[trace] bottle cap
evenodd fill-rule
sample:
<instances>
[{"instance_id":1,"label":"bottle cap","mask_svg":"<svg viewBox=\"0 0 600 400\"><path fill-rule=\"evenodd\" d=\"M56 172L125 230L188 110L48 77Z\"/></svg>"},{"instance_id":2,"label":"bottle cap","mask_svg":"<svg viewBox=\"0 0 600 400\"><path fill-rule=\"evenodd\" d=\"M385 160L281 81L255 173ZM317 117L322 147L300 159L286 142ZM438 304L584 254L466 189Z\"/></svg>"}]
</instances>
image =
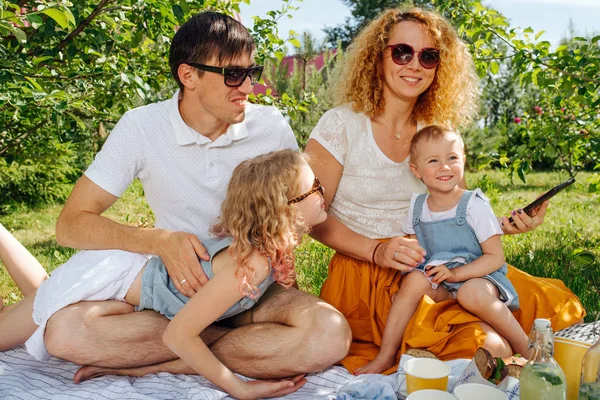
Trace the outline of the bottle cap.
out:
<instances>
[{"instance_id":1,"label":"bottle cap","mask_svg":"<svg viewBox=\"0 0 600 400\"><path fill-rule=\"evenodd\" d=\"M535 329L542 330L551 328L551 324L550 320L542 318L538 318L534 320L534 325Z\"/></svg>"}]
</instances>

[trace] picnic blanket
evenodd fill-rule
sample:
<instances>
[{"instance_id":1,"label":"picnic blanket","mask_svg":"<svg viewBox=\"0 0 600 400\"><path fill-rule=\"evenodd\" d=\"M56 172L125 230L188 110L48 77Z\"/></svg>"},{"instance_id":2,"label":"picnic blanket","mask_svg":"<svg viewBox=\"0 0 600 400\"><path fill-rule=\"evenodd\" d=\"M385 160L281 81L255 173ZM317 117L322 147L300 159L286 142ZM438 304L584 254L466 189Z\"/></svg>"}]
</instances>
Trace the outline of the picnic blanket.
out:
<instances>
[{"instance_id":1,"label":"picnic blanket","mask_svg":"<svg viewBox=\"0 0 600 400\"><path fill-rule=\"evenodd\" d=\"M200 376L177 375L162 373L135 378L114 376L105 376L78 384L73 384L72 377L79 367L74 364L55 358L42 362L38 361L27 353L24 347L20 347L0 353L0 399L98 399L102 400L117 399L183 399L206 400L231 399L227 394ZM287 400L335 399L340 388L355 378L344 367L334 366L319 373L307 375L308 382L297 392L283 397Z\"/></svg>"},{"instance_id":2,"label":"picnic blanket","mask_svg":"<svg viewBox=\"0 0 600 400\"><path fill-rule=\"evenodd\" d=\"M206 400L231 399L227 394L201 376L176 375L161 373L135 378L129 377L105 376L78 384L72 383L72 378L79 366L56 358L41 363L27 353L24 347L19 347L12 350L0 353L0 399L125 399L183 399ZM373 399L373 393L377 393L377 398L386 399L396 398L396 391L402 396L404 378L402 369L392 375L364 375L356 377L348 372L344 367L334 366L319 373L308 375L306 384L298 391L284 397L287 400L328 399ZM593 329L593 323L572 326L556 333L556 337L561 337L588 342L597 340L597 334ZM460 360L451 361L454 379L450 381L449 390L460 383L476 381L468 369L471 360ZM511 400L518 400L518 382L509 382L502 388ZM403 355L400 361L401 366L410 356Z\"/></svg>"}]
</instances>

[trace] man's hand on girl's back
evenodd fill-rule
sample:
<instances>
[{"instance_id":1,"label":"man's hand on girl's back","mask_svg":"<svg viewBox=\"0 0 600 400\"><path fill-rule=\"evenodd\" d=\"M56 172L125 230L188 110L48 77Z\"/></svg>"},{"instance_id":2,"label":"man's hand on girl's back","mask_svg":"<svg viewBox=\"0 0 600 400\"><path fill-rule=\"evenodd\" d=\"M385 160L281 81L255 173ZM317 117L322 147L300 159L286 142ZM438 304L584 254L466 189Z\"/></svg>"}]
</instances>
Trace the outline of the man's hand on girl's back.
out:
<instances>
[{"instance_id":1,"label":"man's hand on girl's back","mask_svg":"<svg viewBox=\"0 0 600 400\"><path fill-rule=\"evenodd\" d=\"M209 255L197 236L184 232L179 232L165 231L165 235L161 235L161 245L158 253L165 265L168 273L176 288L184 295L191 298L202 286L208 282L206 275L200 264L198 257L208 262Z\"/></svg>"}]
</instances>

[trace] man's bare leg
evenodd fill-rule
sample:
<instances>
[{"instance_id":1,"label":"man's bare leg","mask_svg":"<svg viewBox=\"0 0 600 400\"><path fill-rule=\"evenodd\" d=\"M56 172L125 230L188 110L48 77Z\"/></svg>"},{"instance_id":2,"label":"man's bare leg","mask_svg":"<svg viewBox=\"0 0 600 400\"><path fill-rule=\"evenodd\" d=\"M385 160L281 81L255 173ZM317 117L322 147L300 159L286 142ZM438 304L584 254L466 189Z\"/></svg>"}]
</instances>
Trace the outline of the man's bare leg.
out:
<instances>
[{"instance_id":1,"label":"man's bare leg","mask_svg":"<svg viewBox=\"0 0 600 400\"><path fill-rule=\"evenodd\" d=\"M35 291L48 276L45 270L33 255L0 223L0 259L5 266L9 274L24 296L26 296Z\"/></svg>"},{"instance_id":2,"label":"man's bare leg","mask_svg":"<svg viewBox=\"0 0 600 400\"><path fill-rule=\"evenodd\" d=\"M109 375L129 376L138 377L161 372L168 372L172 374L181 374L192 375L197 374L195 370L187 365L183 360L178 358L171 361L139 367L129 368L108 368L89 365L80 368L74 375L73 380L76 383L102 376ZM231 331L231 329L217 326L211 326L201 334L203 341L209 346L226 334Z\"/></svg>"},{"instance_id":3,"label":"man's bare leg","mask_svg":"<svg viewBox=\"0 0 600 400\"><path fill-rule=\"evenodd\" d=\"M125 368L156 364L178 358L162 343L162 335L170 320L153 311L134 312L134 307L126 303L115 301L100 301L96 302L81 302L67 307L54 314L48 321L45 334L45 343L48 353L80 365L94 365L104 367Z\"/></svg>"},{"instance_id":4,"label":"man's bare leg","mask_svg":"<svg viewBox=\"0 0 600 400\"><path fill-rule=\"evenodd\" d=\"M250 377L266 379L292 376L307 372L318 371L340 360L347 354L351 340L350 327L342 315L332 307L318 298L294 289L290 289L274 295L257 308L254 314L254 323L231 331L212 345L211 349L220 360L232 370ZM97 302L93 303L81 303L65 308L51 318L46 330L46 346L51 354L79 364L122 369L146 366L154 366L149 370L180 373L186 368L176 363L165 363L176 358L162 342L162 333L169 321L154 312L127 314L133 307L119 302ZM74 325L74 320L84 321ZM89 376L90 369L83 375Z\"/></svg>"},{"instance_id":5,"label":"man's bare leg","mask_svg":"<svg viewBox=\"0 0 600 400\"><path fill-rule=\"evenodd\" d=\"M252 378L265 379L281 378L306 373L319 371L341 360L348 353L352 337L350 327L343 315L329 304L316 297L296 289L291 288L274 295L258 307L254 314L253 323L234 330L215 343L211 348L214 354L229 368L233 371Z\"/></svg>"}]
</instances>

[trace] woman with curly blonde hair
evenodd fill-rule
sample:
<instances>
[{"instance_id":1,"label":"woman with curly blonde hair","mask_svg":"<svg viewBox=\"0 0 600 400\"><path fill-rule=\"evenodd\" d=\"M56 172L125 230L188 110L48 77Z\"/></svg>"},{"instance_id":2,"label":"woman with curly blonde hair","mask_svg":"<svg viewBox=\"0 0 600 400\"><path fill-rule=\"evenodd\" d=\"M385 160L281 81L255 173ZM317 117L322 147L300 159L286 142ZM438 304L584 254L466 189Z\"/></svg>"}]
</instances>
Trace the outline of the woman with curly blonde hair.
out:
<instances>
[{"instance_id":1,"label":"woman with curly blonde hair","mask_svg":"<svg viewBox=\"0 0 600 400\"><path fill-rule=\"evenodd\" d=\"M293 150L281 150L242 162L233 172L219 222L212 227L217 238L203 242L210 256L210 261L200 261L209 281L191 298L187 298L175 288L160 257L115 250L97 250L81 251L53 272L48 281L42 266L0 225L0 257L27 297L18 303L3 308L0 302L0 352L25 343L29 352L37 357L45 353L44 332L48 320L54 313L70 304L85 300L119 300L136 306L136 310L153 309L171 319L163 337L165 344L181 359L153 366L119 370L97 367L88 377L110 374L139 376L164 371L202 375L237 398L251 399L285 395L298 389L305 381L301 376L280 381L258 380L245 382L236 377L208 348L218 337L206 338L203 333L213 322L231 318L259 304L263 293L275 281L288 288L295 282L294 249L311 227L328 218L324 208L323 189L303 156ZM28 271L29 279L23 279L17 271ZM35 284L44 281L36 291Z\"/></svg>"},{"instance_id":2,"label":"woman with curly blonde hair","mask_svg":"<svg viewBox=\"0 0 600 400\"><path fill-rule=\"evenodd\" d=\"M478 107L478 82L472 57L450 23L434 10L413 7L385 11L362 30L349 46L339 74L332 87L337 106L323 115L311 134L305 151L311 155L311 167L327 189L324 199L330 218L313 230L312 236L337 251L329 266L328 277L321 288L321 297L342 312L352 327L353 341L349 354L341 363L354 373L375 358L378 354L391 304L391 295L400 289L402 275L424 261L425 252L416 240L406 237L402 230L402 222L408 211L413 193L426 193L426 186L409 171L409 152L411 140L418 129L437 123L455 131L473 121ZM405 330L399 356L409 347L427 348L443 359L471 357L479 346L484 346L497 356L512 354L508 342L487 325L455 304L422 301L417 312ZM545 313L521 307L526 331L532 315L551 317L559 310L569 309L574 312L554 328L559 330L583 315L581 304L564 290L559 297L564 304ZM505 234L528 232L544 222L546 202L533 219L519 210L512 211L514 226L504 216L499 221ZM395 370L397 361L387 372ZM449 203L440 205L452 209ZM459 186L466 188L464 179Z\"/></svg>"}]
</instances>

